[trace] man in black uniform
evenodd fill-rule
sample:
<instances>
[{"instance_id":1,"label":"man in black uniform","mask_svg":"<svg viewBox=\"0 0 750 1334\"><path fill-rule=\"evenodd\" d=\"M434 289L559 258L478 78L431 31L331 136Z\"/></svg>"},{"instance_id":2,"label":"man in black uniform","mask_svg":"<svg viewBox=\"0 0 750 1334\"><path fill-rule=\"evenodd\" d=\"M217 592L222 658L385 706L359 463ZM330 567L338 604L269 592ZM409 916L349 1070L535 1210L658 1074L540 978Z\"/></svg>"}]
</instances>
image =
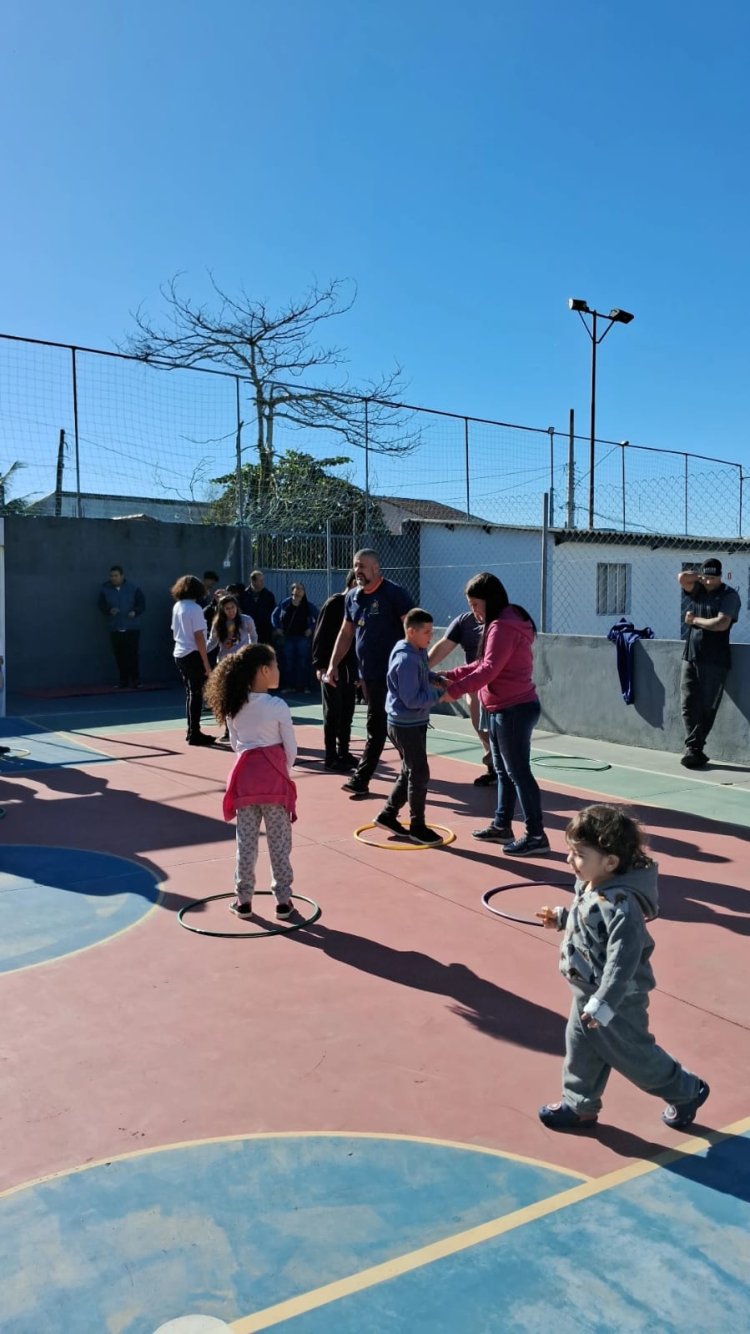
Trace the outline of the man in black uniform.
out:
<instances>
[{"instance_id":1,"label":"man in black uniform","mask_svg":"<svg viewBox=\"0 0 750 1334\"><path fill-rule=\"evenodd\" d=\"M683 571L678 576L678 581L689 602L684 619L688 628L681 667L681 707L686 732L685 751L680 763L687 768L701 768L709 761L703 749L719 708L730 663L729 635L732 624L737 621L741 605L738 593L722 582L722 565L718 559L712 558L704 562L700 571Z\"/></svg>"}]
</instances>

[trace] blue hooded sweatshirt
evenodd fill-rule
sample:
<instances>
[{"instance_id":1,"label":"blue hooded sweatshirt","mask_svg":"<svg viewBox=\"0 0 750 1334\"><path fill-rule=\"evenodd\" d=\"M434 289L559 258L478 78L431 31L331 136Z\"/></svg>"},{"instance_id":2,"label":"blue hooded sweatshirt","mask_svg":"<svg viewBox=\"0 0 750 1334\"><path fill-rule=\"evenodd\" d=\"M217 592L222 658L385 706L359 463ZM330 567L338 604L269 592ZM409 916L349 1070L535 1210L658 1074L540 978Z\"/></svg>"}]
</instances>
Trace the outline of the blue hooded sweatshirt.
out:
<instances>
[{"instance_id":1,"label":"blue hooded sweatshirt","mask_svg":"<svg viewBox=\"0 0 750 1334\"><path fill-rule=\"evenodd\" d=\"M431 707L437 700L441 692L431 681L427 651L413 646L405 639L398 642L391 652L388 664L386 710L388 721L399 726L422 725L428 722Z\"/></svg>"}]
</instances>

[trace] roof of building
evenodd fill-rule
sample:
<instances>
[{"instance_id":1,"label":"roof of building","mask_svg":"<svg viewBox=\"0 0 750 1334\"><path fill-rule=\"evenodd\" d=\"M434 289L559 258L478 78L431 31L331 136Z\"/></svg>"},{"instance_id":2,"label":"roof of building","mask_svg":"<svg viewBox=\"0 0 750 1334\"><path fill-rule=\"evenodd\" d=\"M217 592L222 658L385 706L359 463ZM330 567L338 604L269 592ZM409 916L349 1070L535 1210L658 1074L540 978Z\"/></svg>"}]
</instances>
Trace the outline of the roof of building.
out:
<instances>
[{"instance_id":1,"label":"roof of building","mask_svg":"<svg viewBox=\"0 0 750 1334\"><path fill-rule=\"evenodd\" d=\"M438 501L391 496L373 496L371 500L380 505L387 504L399 509L416 520L438 521L458 523L479 524L487 523L486 519Z\"/></svg>"}]
</instances>

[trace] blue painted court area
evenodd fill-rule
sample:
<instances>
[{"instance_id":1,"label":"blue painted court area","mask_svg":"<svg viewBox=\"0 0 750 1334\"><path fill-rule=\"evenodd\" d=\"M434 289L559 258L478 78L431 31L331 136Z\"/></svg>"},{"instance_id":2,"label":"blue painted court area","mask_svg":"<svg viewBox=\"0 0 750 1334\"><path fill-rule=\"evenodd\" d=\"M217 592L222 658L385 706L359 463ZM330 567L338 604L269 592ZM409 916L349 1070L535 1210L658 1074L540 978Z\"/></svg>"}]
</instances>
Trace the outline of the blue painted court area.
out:
<instances>
[{"instance_id":1,"label":"blue painted court area","mask_svg":"<svg viewBox=\"0 0 750 1334\"><path fill-rule=\"evenodd\" d=\"M151 872L124 858L85 850L17 845L0 847L0 973L51 960L100 942L134 924L149 911L158 898L159 884Z\"/></svg>"},{"instance_id":2,"label":"blue painted court area","mask_svg":"<svg viewBox=\"0 0 750 1334\"><path fill-rule=\"evenodd\" d=\"M0 1196L0 1290L3 1295L2 1334L39 1334L43 1331L73 1331L77 1334L151 1334L161 1323L194 1311L232 1321L272 1304L577 1185L581 1177L491 1153L424 1142L350 1137L292 1136L203 1143L128 1157ZM326 1308L320 1328L337 1329L339 1306ZM431 1329L471 1330L461 1325L432 1324ZM387 1327L358 1324L359 1330Z\"/></svg>"},{"instance_id":3,"label":"blue painted court area","mask_svg":"<svg viewBox=\"0 0 750 1334\"><path fill-rule=\"evenodd\" d=\"M11 778L14 773L21 773L42 769L93 763L112 762L110 757L87 745L79 744L73 737L50 731L22 718L8 717L0 719L0 744L11 747L11 754L0 755L0 775Z\"/></svg>"},{"instance_id":4,"label":"blue painted court area","mask_svg":"<svg viewBox=\"0 0 750 1334\"><path fill-rule=\"evenodd\" d=\"M274 1325L275 1329L302 1334L427 1331L433 1334L553 1331L557 1334L610 1334L622 1331L691 1334L716 1329L750 1330L750 1138L734 1136L695 1156L612 1187L551 1214L528 1221L494 1239Z\"/></svg>"}]
</instances>

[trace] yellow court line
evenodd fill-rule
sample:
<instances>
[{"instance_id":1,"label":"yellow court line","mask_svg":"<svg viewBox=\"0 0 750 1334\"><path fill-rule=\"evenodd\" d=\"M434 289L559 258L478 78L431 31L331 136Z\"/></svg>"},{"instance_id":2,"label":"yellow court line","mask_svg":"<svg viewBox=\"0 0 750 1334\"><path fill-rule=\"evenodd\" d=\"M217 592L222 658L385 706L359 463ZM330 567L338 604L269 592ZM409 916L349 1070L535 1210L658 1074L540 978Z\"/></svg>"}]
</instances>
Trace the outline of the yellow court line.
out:
<instances>
[{"instance_id":1,"label":"yellow court line","mask_svg":"<svg viewBox=\"0 0 750 1334\"><path fill-rule=\"evenodd\" d=\"M334 1131L253 1132L181 1141L134 1150L43 1175L0 1191L0 1200L25 1190L115 1163L185 1149L246 1141L269 1141L299 1139L353 1139L400 1142L441 1147L464 1152L469 1152L546 1169L581 1182L596 1180L578 1172L543 1160L485 1146L444 1139L386 1132Z\"/></svg>"},{"instance_id":2,"label":"yellow court line","mask_svg":"<svg viewBox=\"0 0 750 1334\"><path fill-rule=\"evenodd\" d=\"M556 1195L394 1258L232 1322L230 1327L234 1334L253 1334L303 1314L491 1240L527 1224L608 1191L673 1163L750 1129L750 1116L723 1129L689 1141L675 1149L667 1151L652 1160L635 1163Z\"/></svg>"},{"instance_id":3,"label":"yellow court line","mask_svg":"<svg viewBox=\"0 0 750 1334\"><path fill-rule=\"evenodd\" d=\"M146 911L132 922L110 934L79 948L25 965L0 971L0 984L5 977L15 976L21 973L69 959L109 943L145 922L164 903L164 893L159 887L160 883L153 872L149 871L157 885L157 897ZM141 870L145 869L134 859L115 854L99 854L111 856L135 866ZM67 848L63 851L91 852L91 849ZM26 844L3 844L6 848L31 846ZM36 845L44 850L49 845Z\"/></svg>"}]
</instances>

